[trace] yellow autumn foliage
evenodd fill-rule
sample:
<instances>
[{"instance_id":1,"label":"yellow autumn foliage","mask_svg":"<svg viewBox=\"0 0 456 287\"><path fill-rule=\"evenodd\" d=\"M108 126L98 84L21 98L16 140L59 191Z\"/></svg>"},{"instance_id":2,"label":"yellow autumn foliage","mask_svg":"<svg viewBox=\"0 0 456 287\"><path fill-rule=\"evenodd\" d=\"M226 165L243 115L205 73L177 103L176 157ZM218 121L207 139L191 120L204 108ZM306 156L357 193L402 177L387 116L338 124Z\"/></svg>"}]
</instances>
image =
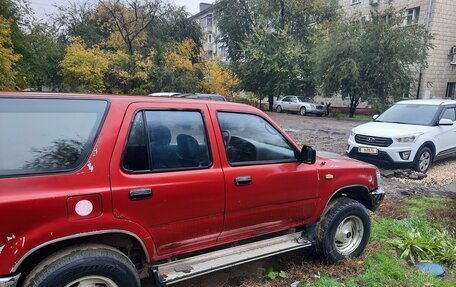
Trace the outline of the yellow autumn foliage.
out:
<instances>
[{"instance_id":1,"label":"yellow autumn foliage","mask_svg":"<svg viewBox=\"0 0 456 287\"><path fill-rule=\"evenodd\" d=\"M109 65L109 60L107 56L100 48L96 46L89 49L80 38L76 38L72 44L67 47L65 56L60 63L61 71L64 81L67 84L73 89L91 92L101 92L105 90L104 75L108 69Z\"/></svg>"},{"instance_id":2,"label":"yellow autumn foliage","mask_svg":"<svg viewBox=\"0 0 456 287\"><path fill-rule=\"evenodd\" d=\"M1 16L0 17L0 90L14 89L14 73L13 68L15 63L20 59L20 55L14 54L12 47L11 32L11 25L12 21L8 20Z\"/></svg>"},{"instance_id":3,"label":"yellow autumn foliage","mask_svg":"<svg viewBox=\"0 0 456 287\"><path fill-rule=\"evenodd\" d=\"M180 71L192 71L197 69L192 60L195 56L195 44L192 40L187 39L179 43L174 46L165 54L164 59L164 63L165 69L173 72Z\"/></svg>"},{"instance_id":4,"label":"yellow autumn foliage","mask_svg":"<svg viewBox=\"0 0 456 287\"><path fill-rule=\"evenodd\" d=\"M209 93L215 93L227 96L233 95L235 89L238 84L238 80L229 70L225 68L217 61L213 60L210 60L205 63L203 68L204 78L200 85L202 90Z\"/></svg>"}]
</instances>

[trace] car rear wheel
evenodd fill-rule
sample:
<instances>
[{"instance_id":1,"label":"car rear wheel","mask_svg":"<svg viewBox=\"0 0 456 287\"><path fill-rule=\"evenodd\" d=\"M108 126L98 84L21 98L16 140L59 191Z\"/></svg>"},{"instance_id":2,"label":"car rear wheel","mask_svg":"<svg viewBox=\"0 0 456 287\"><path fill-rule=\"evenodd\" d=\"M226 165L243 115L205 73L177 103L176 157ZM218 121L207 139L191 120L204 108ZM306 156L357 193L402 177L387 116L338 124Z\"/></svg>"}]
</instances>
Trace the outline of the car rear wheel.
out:
<instances>
[{"instance_id":1,"label":"car rear wheel","mask_svg":"<svg viewBox=\"0 0 456 287\"><path fill-rule=\"evenodd\" d=\"M299 113L301 116L305 116L307 113L307 111L305 107L301 107Z\"/></svg>"},{"instance_id":2,"label":"car rear wheel","mask_svg":"<svg viewBox=\"0 0 456 287\"><path fill-rule=\"evenodd\" d=\"M429 147L425 146L420 149L416 155L415 158L413 166L414 170L419 171L417 172L425 173L428 171L432 164L433 160L433 153L431 149Z\"/></svg>"},{"instance_id":3,"label":"car rear wheel","mask_svg":"<svg viewBox=\"0 0 456 287\"><path fill-rule=\"evenodd\" d=\"M109 246L101 245L83 245L62 250L50 256L38 264L30 273L25 280L23 287L125 287L140 287L140 282L135 267L128 257L116 249Z\"/></svg>"},{"instance_id":4,"label":"car rear wheel","mask_svg":"<svg viewBox=\"0 0 456 287\"><path fill-rule=\"evenodd\" d=\"M282 110L281 106L277 106L276 111L276 112L281 113L282 111Z\"/></svg>"},{"instance_id":5,"label":"car rear wheel","mask_svg":"<svg viewBox=\"0 0 456 287\"><path fill-rule=\"evenodd\" d=\"M370 234L371 223L369 215L365 207L357 201L347 198L339 198L330 203L327 210L321 220L317 228L317 251L329 262L336 262L345 258L356 257L360 256L366 247Z\"/></svg>"}]
</instances>

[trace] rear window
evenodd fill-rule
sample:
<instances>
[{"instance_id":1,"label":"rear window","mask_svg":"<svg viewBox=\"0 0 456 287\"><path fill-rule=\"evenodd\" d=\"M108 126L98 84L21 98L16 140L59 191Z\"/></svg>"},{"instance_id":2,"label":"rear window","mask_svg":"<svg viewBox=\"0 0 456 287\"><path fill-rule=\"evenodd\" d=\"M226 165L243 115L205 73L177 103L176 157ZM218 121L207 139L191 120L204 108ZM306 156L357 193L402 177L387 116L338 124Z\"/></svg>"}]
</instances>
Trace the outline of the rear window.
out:
<instances>
[{"instance_id":1,"label":"rear window","mask_svg":"<svg viewBox=\"0 0 456 287\"><path fill-rule=\"evenodd\" d=\"M75 169L83 164L92 148L107 106L107 102L99 100L36 99L35 99L0 99L0 176L8 176L67 171Z\"/></svg>"}]
</instances>

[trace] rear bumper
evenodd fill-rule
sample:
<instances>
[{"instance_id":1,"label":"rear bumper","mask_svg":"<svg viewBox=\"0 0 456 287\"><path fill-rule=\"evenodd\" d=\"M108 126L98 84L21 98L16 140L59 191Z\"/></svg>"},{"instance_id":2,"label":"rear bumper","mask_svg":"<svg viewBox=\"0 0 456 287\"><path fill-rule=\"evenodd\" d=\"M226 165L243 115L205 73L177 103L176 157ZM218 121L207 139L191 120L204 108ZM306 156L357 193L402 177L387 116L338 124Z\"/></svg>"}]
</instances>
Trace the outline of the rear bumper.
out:
<instances>
[{"instance_id":1,"label":"rear bumper","mask_svg":"<svg viewBox=\"0 0 456 287\"><path fill-rule=\"evenodd\" d=\"M370 208L368 208L372 211L374 211L380 206L381 202L384 200L385 194L385 192L382 187L381 189L379 186L379 188L371 192L370 193Z\"/></svg>"},{"instance_id":2,"label":"rear bumper","mask_svg":"<svg viewBox=\"0 0 456 287\"><path fill-rule=\"evenodd\" d=\"M19 280L20 274L17 275L9 277L6 277L0 278L0 287L16 287Z\"/></svg>"}]
</instances>

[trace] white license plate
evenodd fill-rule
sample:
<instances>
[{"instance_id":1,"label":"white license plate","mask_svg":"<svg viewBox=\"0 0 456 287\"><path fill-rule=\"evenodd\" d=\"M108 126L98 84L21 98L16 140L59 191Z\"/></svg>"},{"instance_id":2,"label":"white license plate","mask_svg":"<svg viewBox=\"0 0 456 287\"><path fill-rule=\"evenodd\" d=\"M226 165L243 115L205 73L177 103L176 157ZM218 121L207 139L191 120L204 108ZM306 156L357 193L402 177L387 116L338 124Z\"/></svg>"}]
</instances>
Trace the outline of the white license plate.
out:
<instances>
[{"instance_id":1,"label":"white license plate","mask_svg":"<svg viewBox=\"0 0 456 287\"><path fill-rule=\"evenodd\" d=\"M361 147L359 148L358 149L358 150L360 153L371 154L377 155L378 153L378 149L376 148Z\"/></svg>"}]
</instances>

